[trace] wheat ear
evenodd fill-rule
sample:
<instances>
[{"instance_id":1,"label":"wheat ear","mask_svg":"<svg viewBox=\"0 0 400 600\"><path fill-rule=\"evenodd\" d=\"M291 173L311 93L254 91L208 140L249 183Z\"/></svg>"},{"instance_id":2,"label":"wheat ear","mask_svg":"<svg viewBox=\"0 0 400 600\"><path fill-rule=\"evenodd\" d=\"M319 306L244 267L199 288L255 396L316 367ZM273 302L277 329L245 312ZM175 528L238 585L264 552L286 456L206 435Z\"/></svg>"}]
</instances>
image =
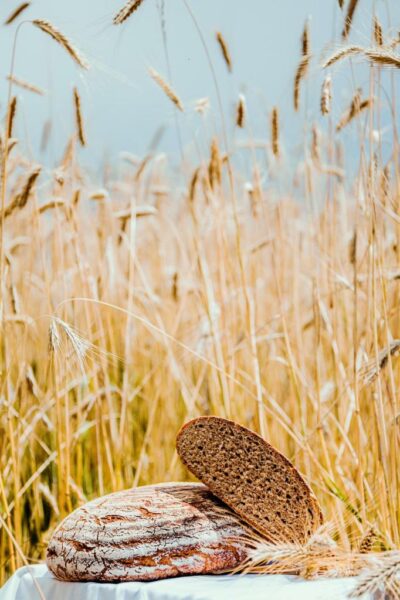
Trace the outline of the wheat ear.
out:
<instances>
[{"instance_id":1,"label":"wheat ear","mask_svg":"<svg viewBox=\"0 0 400 600\"><path fill-rule=\"evenodd\" d=\"M308 69L310 58L310 54L302 57L296 71L294 83L294 107L296 111L299 109L300 99L300 86L302 81L306 75Z\"/></svg>"},{"instance_id":2,"label":"wheat ear","mask_svg":"<svg viewBox=\"0 0 400 600\"><path fill-rule=\"evenodd\" d=\"M374 39L377 46L383 46L383 31L382 26L379 21L377 17L375 16L373 21Z\"/></svg>"},{"instance_id":3,"label":"wheat ear","mask_svg":"<svg viewBox=\"0 0 400 600\"><path fill-rule=\"evenodd\" d=\"M89 66L88 62L82 56L78 50L74 46L68 38L49 22L44 20L37 20L32 21L33 25L37 27L42 31L47 34L60 44L67 52L78 66L82 68L87 70Z\"/></svg>"},{"instance_id":4,"label":"wheat ear","mask_svg":"<svg viewBox=\"0 0 400 600\"><path fill-rule=\"evenodd\" d=\"M356 9L358 4L358 0L349 0L349 4L347 10L344 26L342 33L342 36L344 39L348 37L352 24L355 12Z\"/></svg>"},{"instance_id":5,"label":"wheat ear","mask_svg":"<svg viewBox=\"0 0 400 600\"><path fill-rule=\"evenodd\" d=\"M320 106L321 110L321 114L325 116L330 113L331 109L332 99L332 83L331 76L327 75L322 85Z\"/></svg>"},{"instance_id":6,"label":"wheat ear","mask_svg":"<svg viewBox=\"0 0 400 600\"><path fill-rule=\"evenodd\" d=\"M37 86L30 83L22 79L18 78L13 75L8 75L7 80L16 86L31 92L42 96L45 95L45 91Z\"/></svg>"},{"instance_id":7,"label":"wheat ear","mask_svg":"<svg viewBox=\"0 0 400 600\"><path fill-rule=\"evenodd\" d=\"M346 126L357 116L364 110L370 106L371 102L369 99L361 100L361 92L359 88L355 93L352 100L349 109L344 113L335 129L339 132Z\"/></svg>"},{"instance_id":8,"label":"wheat ear","mask_svg":"<svg viewBox=\"0 0 400 600\"><path fill-rule=\"evenodd\" d=\"M338 50L327 59L323 65L323 68L326 68L343 59L349 56L362 53L364 52L364 48L356 45L352 45L345 47L341 48Z\"/></svg>"},{"instance_id":9,"label":"wheat ear","mask_svg":"<svg viewBox=\"0 0 400 600\"><path fill-rule=\"evenodd\" d=\"M397 55L391 52L384 51L379 49L367 49L364 53L371 62L378 65L389 66L400 68L400 56Z\"/></svg>"},{"instance_id":10,"label":"wheat ear","mask_svg":"<svg viewBox=\"0 0 400 600\"><path fill-rule=\"evenodd\" d=\"M279 135L279 115L277 107L273 107L271 115L271 143L272 151L275 157L278 158L280 154Z\"/></svg>"},{"instance_id":11,"label":"wheat ear","mask_svg":"<svg viewBox=\"0 0 400 600\"><path fill-rule=\"evenodd\" d=\"M177 94L172 88L158 72L152 68L150 68L149 71L151 77L163 91L166 95L180 111L184 112L184 106L181 100Z\"/></svg>"},{"instance_id":12,"label":"wheat ear","mask_svg":"<svg viewBox=\"0 0 400 600\"><path fill-rule=\"evenodd\" d=\"M221 185L222 179L222 160L217 140L216 138L213 138L211 145L210 155L210 159L208 167L209 182L212 190L213 190L219 185Z\"/></svg>"},{"instance_id":13,"label":"wheat ear","mask_svg":"<svg viewBox=\"0 0 400 600\"><path fill-rule=\"evenodd\" d=\"M236 124L239 128L243 128L245 124L246 116L246 104L244 96L240 94L236 109Z\"/></svg>"},{"instance_id":14,"label":"wheat ear","mask_svg":"<svg viewBox=\"0 0 400 600\"><path fill-rule=\"evenodd\" d=\"M373 359L367 363L367 365L360 369L359 373L364 385L369 385L375 381L378 376L387 365L389 360L389 356L393 357L400 355L400 340L396 339L390 343L390 345L379 352L377 359Z\"/></svg>"},{"instance_id":15,"label":"wheat ear","mask_svg":"<svg viewBox=\"0 0 400 600\"><path fill-rule=\"evenodd\" d=\"M224 60L226 65L229 72L232 72L232 60L228 45L225 39L220 31L219 30L216 34L216 39L218 43Z\"/></svg>"},{"instance_id":16,"label":"wheat ear","mask_svg":"<svg viewBox=\"0 0 400 600\"><path fill-rule=\"evenodd\" d=\"M25 2L21 4L9 15L9 16L4 23L5 25L9 25L15 21L21 14L23 12L30 6L30 2Z\"/></svg>"},{"instance_id":17,"label":"wheat ear","mask_svg":"<svg viewBox=\"0 0 400 600\"><path fill-rule=\"evenodd\" d=\"M75 112L75 116L77 132L78 139L80 143L83 148L86 144L86 140L83 122L83 119L81 105L81 98L78 89L75 87L73 91L74 102Z\"/></svg>"},{"instance_id":18,"label":"wheat ear","mask_svg":"<svg viewBox=\"0 0 400 600\"><path fill-rule=\"evenodd\" d=\"M9 139L12 137L14 124L15 120L17 105L17 98L14 96L11 100L9 105L7 123L7 138Z\"/></svg>"},{"instance_id":19,"label":"wheat ear","mask_svg":"<svg viewBox=\"0 0 400 600\"><path fill-rule=\"evenodd\" d=\"M41 167L35 167L30 173L27 178L25 183L20 193L16 195L12 201L4 210L4 218L8 218L13 214L16 209L22 209L27 203L31 194L34 185L41 172Z\"/></svg>"},{"instance_id":20,"label":"wheat ear","mask_svg":"<svg viewBox=\"0 0 400 600\"><path fill-rule=\"evenodd\" d=\"M124 23L140 6L143 2L143 0L129 0L120 10L113 19L113 24L118 25Z\"/></svg>"}]
</instances>

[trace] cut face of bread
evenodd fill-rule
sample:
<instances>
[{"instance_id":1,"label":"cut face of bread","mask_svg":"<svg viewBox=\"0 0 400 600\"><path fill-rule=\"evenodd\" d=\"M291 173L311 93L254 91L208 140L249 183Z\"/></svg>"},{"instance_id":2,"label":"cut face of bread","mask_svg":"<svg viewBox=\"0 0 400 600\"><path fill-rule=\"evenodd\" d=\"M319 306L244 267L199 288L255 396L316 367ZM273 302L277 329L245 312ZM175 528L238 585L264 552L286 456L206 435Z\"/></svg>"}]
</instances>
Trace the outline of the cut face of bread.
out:
<instances>
[{"instance_id":1,"label":"cut face of bread","mask_svg":"<svg viewBox=\"0 0 400 600\"><path fill-rule=\"evenodd\" d=\"M214 573L235 569L248 557L245 539L247 526L237 515L224 505L202 484L181 484L177 483L141 487L111 494L93 501L79 508L66 518L55 531L49 543L47 553L47 565L58 579L69 581L125 582L130 581L148 581L183 575Z\"/></svg>"},{"instance_id":2,"label":"cut face of bread","mask_svg":"<svg viewBox=\"0 0 400 600\"><path fill-rule=\"evenodd\" d=\"M191 421L182 427L177 437L177 451L183 462L193 474L209 487L212 492L271 542L290 542L304 544L322 523L322 514L317 501L311 490L298 471L285 457L259 436L253 432L231 421L216 417L201 417Z\"/></svg>"}]
</instances>

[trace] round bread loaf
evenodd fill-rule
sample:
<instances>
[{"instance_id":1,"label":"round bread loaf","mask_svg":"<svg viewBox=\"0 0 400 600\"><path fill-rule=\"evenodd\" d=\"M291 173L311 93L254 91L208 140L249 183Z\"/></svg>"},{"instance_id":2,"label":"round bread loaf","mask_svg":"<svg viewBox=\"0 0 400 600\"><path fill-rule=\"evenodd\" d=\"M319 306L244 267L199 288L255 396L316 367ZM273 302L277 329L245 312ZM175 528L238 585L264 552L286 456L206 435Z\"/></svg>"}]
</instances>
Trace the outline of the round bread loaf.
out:
<instances>
[{"instance_id":1,"label":"round bread loaf","mask_svg":"<svg viewBox=\"0 0 400 600\"><path fill-rule=\"evenodd\" d=\"M271 542L290 542L304 544L323 522L322 514L315 496L300 474L290 461L257 434L231 421L216 417L200 417L189 422L183 426L177 437L177 451L184 464L197 477L218 497Z\"/></svg>"},{"instance_id":2,"label":"round bread loaf","mask_svg":"<svg viewBox=\"0 0 400 600\"><path fill-rule=\"evenodd\" d=\"M246 525L201 484L181 484L177 483L141 487L111 494L93 501L77 509L62 522L55 531L48 546L47 555L47 565L58 579L70 581L90 581L107 582L156 580L181 575L215 573L235 568L246 558L247 554L244 538L246 534Z\"/></svg>"}]
</instances>

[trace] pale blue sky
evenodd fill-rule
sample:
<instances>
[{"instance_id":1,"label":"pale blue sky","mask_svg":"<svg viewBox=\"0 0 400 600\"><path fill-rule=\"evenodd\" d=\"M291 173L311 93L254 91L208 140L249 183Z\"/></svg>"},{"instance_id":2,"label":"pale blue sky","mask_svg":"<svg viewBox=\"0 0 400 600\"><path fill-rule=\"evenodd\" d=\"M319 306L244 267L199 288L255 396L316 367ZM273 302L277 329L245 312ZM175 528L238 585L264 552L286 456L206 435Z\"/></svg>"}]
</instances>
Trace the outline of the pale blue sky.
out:
<instances>
[{"instance_id":1,"label":"pale blue sky","mask_svg":"<svg viewBox=\"0 0 400 600\"><path fill-rule=\"evenodd\" d=\"M50 20L75 41L93 64L89 73L81 74L68 57L54 42L28 24L22 27L19 38L15 74L49 90L45 98L36 97L28 92L21 92L18 131L20 136L30 140L33 156L40 159L37 153L43 123L49 118L53 120L52 140L46 160L50 163L57 158L73 127L72 88L77 84L81 92L89 142L88 148L82 151L82 159L91 162L106 155L114 159L122 150L143 155L159 125L167 126L159 149L170 152L177 151L176 132L171 105L148 76L147 68L151 66L166 75L166 62L162 44L158 0L145 0L140 9L121 27L111 25L113 16L123 3L119 0L33 0L25 18L44 18ZM209 47L224 102L228 122L239 91L244 91L249 102L251 128L256 137L267 134L267 115L272 105L277 104L282 108L284 133L295 145L297 133L304 124L304 111L307 103L308 119L317 118L319 89L323 75L318 65L325 47L331 49L334 33L338 43L343 17L335 0L189 0ZM180 118L185 145L189 144L202 128L193 107L196 99L207 96L211 98L210 130L219 119L212 78L200 41L182 0L165 0L168 41L174 84L186 107L186 114ZM299 56L299 40L305 19L311 15L312 46L315 58L303 99L301 116L294 115L292 107L293 76ZM371 28L371 11L374 4L387 30L389 13L394 33L400 29L400 3L396 0L361 0L354 26L353 39L368 45ZM343 65L334 69L335 96L346 102L352 86L350 69ZM234 64L234 75L228 75L213 38L217 28L222 31L230 45ZM3 28L0 42L1 70L6 75L15 27ZM0 7L2 21L20 1L7 0ZM358 84L367 78L361 68ZM5 99L6 83L3 79L1 96Z\"/></svg>"}]
</instances>

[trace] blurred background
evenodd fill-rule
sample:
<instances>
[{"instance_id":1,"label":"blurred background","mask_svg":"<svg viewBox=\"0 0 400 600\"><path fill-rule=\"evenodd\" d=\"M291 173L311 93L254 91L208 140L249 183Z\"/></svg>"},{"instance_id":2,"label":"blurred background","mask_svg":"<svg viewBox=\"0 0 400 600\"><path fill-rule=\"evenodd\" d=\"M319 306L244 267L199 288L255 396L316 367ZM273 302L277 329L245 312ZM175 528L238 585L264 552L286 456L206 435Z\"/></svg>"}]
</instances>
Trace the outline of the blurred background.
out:
<instances>
[{"instance_id":1,"label":"blurred background","mask_svg":"<svg viewBox=\"0 0 400 600\"><path fill-rule=\"evenodd\" d=\"M148 67L153 67L168 79L168 72L161 24L162 0L145 0L139 10L122 26L114 26L111 19L123 4L123 0L33 0L30 7L24 14L25 19L41 18L49 20L69 36L91 61L90 72L80 72L57 44L27 23L22 26L18 35L15 75L50 91L42 98L20 89L17 134L28 141L27 153L51 167L58 159L73 129L74 117L71 89L77 84L81 93L89 146L82 151L81 161L94 169L106 159L113 161L122 150L141 156L156 146L158 151L178 156L178 136L173 107L148 75ZM280 105L282 132L293 153L302 143L301 135L305 116L310 120L317 118L319 111L319 90L324 74L320 68L321 58L338 47L343 19L337 0L253 0L246 2L235 0L192 0L190 4L209 50L222 96L226 121L233 124L232 114L239 93L245 94L249 109L249 127L245 135L266 137L268 130L268 114L273 105ZM172 83L185 104L185 114L178 117L184 148L204 143L196 137L205 135L202 118L195 109L197 99L210 98L209 128L219 128L220 121L212 75L198 32L182 0L164 0L166 41L171 67ZM373 0L359 3L351 35L351 41L368 45L371 34L371 14L374 9L379 15L387 35L397 33L400 22L400 3L396 0ZM313 62L305 89L300 114L293 111L293 78L300 54L300 38L305 21L309 16ZM343 106L347 105L355 86L368 81L368 67L357 68L357 83L352 78L352 71L341 64L335 67L334 91L336 100L343 95ZM12 42L17 26L3 27L0 41L2 98L6 98L7 84L5 77L9 70ZM233 60L233 74L228 73L215 40L216 30L221 30L229 45ZM0 6L2 23L19 2L13 0L8 0ZM39 152L45 123L50 137L45 151ZM352 135L350 129L342 135Z\"/></svg>"}]
</instances>

